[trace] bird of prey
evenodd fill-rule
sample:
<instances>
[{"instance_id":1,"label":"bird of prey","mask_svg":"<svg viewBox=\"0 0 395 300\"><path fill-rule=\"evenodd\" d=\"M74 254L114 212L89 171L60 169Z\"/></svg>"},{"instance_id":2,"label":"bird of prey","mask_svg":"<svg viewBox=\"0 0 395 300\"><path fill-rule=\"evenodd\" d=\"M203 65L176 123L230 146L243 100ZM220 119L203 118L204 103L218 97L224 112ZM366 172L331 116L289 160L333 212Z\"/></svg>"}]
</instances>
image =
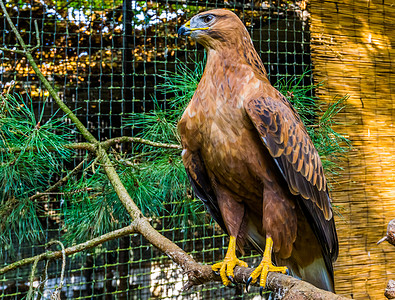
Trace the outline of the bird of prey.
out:
<instances>
[{"instance_id":1,"label":"bird of prey","mask_svg":"<svg viewBox=\"0 0 395 300\"><path fill-rule=\"evenodd\" d=\"M204 203L210 214L230 237L228 248L224 261L213 265L212 270L220 273L223 284L227 285L234 280L234 267L248 265L236 257L236 248L242 253L244 244L248 241L263 254L263 260L247 280L247 286L260 278L261 293L266 286L267 275L269 271L289 272L294 276L307 281L322 289L334 291L333 266L338 254L338 242L327 185L320 158L298 114L286 98L270 84L262 62L243 23L233 12L221 8L197 14L179 29L178 35L188 35L202 45L207 53L207 61L203 75L191 100L178 124L183 149L182 157L185 168L195 193Z\"/></svg>"}]
</instances>

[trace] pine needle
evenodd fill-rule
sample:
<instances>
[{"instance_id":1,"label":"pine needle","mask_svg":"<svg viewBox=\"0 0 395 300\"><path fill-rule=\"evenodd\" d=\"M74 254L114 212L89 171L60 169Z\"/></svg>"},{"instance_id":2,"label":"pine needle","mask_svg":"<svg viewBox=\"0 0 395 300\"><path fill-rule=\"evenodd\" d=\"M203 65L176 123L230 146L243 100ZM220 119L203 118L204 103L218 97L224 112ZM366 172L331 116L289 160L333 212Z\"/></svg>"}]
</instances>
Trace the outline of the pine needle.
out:
<instances>
[{"instance_id":1,"label":"pine needle","mask_svg":"<svg viewBox=\"0 0 395 300\"><path fill-rule=\"evenodd\" d=\"M0 257L6 249L8 254L12 254L14 243L19 244L26 242L32 243L40 239L43 235L43 229L38 214L40 208L37 202L29 200L29 196L45 190L52 179L62 173L64 163L71 158L72 152L63 146L71 139L70 131L62 119L54 117L46 121L43 120L45 102L37 117L35 113L31 99L24 100L20 95L6 95L1 97L0 108L0 229Z\"/></svg>"}]
</instances>

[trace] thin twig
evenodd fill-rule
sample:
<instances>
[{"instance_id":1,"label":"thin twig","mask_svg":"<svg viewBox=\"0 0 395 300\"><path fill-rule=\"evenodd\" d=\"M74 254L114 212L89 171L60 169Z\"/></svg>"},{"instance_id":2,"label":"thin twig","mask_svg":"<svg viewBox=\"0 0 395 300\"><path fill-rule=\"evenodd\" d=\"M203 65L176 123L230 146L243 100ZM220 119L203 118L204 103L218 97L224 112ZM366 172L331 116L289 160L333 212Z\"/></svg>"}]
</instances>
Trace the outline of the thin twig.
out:
<instances>
[{"instance_id":1,"label":"thin twig","mask_svg":"<svg viewBox=\"0 0 395 300\"><path fill-rule=\"evenodd\" d=\"M27 296L27 300L29 300L33 299L34 295L34 286L33 286L35 274L39 260L39 259L36 258L34 261L31 271L29 282L29 290Z\"/></svg>"},{"instance_id":2,"label":"thin twig","mask_svg":"<svg viewBox=\"0 0 395 300\"><path fill-rule=\"evenodd\" d=\"M46 263L44 270L44 276L43 276L40 284L38 288L37 289L38 291L36 300L41 300L41 298L43 294L46 282L47 282L48 278L48 269L50 262L51 261L47 260Z\"/></svg>"},{"instance_id":3,"label":"thin twig","mask_svg":"<svg viewBox=\"0 0 395 300\"><path fill-rule=\"evenodd\" d=\"M154 154L157 154L157 151L150 151L146 152L143 152L135 155L129 159L127 160L136 160L141 158L145 156L150 156Z\"/></svg>"},{"instance_id":4,"label":"thin twig","mask_svg":"<svg viewBox=\"0 0 395 300\"><path fill-rule=\"evenodd\" d=\"M92 152L93 152L96 150L95 143L82 142L80 143L76 143L66 144L64 147L68 149L79 150L86 150Z\"/></svg>"},{"instance_id":5,"label":"thin twig","mask_svg":"<svg viewBox=\"0 0 395 300\"><path fill-rule=\"evenodd\" d=\"M85 158L72 170L64 177L61 179L56 183L52 186L48 188L45 192L51 192L60 186L64 183L68 181L71 176L82 168L87 161L87 158Z\"/></svg>"},{"instance_id":6,"label":"thin twig","mask_svg":"<svg viewBox=\"0 0 395 300\"><path fill-rule=\"evenodd\" d=\"M36 196L38 198L45 196L54 195L71 195L80 193L85 192L89 192L93 190L93 188L85 187L86 188L77 189L72 191L64 192L38 192L33 196Z\"/></svg>"},{"instance_id":7,"label":"thin twig","mask_svg":"<svg viewBox=\"0 0 395 300\"><path fill-rule=\"evenodd\" d=\"M24 55L25 53L25 51L17 49L12 49L1 47L0 46L0 50L4 52L11 52L20 54Z\"/></svg>"},{"instance_id":8,"label":"thin twig","mask_svg":"<svg viewBox=\"0 0 395 300\"><path fill-rule=\"evenodd\" d=\"M62 254L62 267L61 272L60 281L59 285L52 294L51 297L51 298L60 299L60 292L62 288L64 281L65 270L66 264L66 254L64 244L59 241L55 240L48 243L48 247L54 244L56 244L60 245Z\"/></svg>"},{"instance_id":9,"label":"thin twig","mask_svg":"<svg viewBox=\"0 0 395 300\"><path fill-rule=\"evenodd\" d=\"M40 38L39 33L38 24L37 20L34 20L35 29L36 37L36 46L35 46L29 50L31 51L29 52L33 52L34 51L41 46Z\"/></svg>"},{"instance_id":10,"label":"thin twig","mask_svg":"<svg viewBox=\"0 0 395 300\"><path fill-rule=\"evenodd\" d=\"M115 163L118 163L116 164L129 167L133 167L135 168L137 164L133 162L129 161L134 159L134 157L129 160L127 159L122 158L119 154L114 151L115 152L111 154L113 154L115 159Z\"/></svg>"},{"instance_id":11,"label":"thin twig","mask_svg":"<svg viewBox=\"0 0 395 300\"><path fill-rule=\"evenodd\" d=\"M31 200L31 201L41 197L49 194L54 190L64 183L67 182L72 175L79 170L80 170L86 161L86 159L82 160L77 166L66 175L53 185L47 189L43 192L40 193L38 192L34 195L28 198Z\"/></svg>"},{"instance_id":12,"label":"thin twig","mask_svg":"<svg viewBox=\"0 0 395 300\"><path fill-rule=\"evenodd\" d=\"M109 139L99 143L104 149L108 149L110 147L115 144L122 143L138 143L147 145L152 146L157 148L174 149L182 150L181 145L164 143L155 142L150 140L134 137L124 136L125 137L120 137ZM85 142L80 143L72 143L63 145L64 148L76 150L85 150L93 152L97 149L94 144ZM27 147L23 149L18 147L13 147L5 149L1 147L0 152L10 152L31 151L38 151L38 148L34 147ZM58 151L56 148L48 147L47 150L52 151Z\"/></svg>"},{"instance_id":13,"label":"thin twig","mask_svg":"<svg viewBox=\"0 0 395 300\"><path fill-rule=\"evenodd\" d=\"M97 156L92 163L90 163L92 164L86 168L89 169L89 167L92 169L92 173L94 174L96 173L95 166L96 162L97 164L98 158Z\"/></svg>"},{"instance_id":14,"label":"thin twig","mask_svg":"<svg viewBox=\"0 0 395 300\"><path fill-rule=\"evenodd\" d=\"M176 149L182 150L180 149L182 149L181 145L175 144L169 144L165 143L155 142L149 140L136 137L124 136L120 137L109 139L101 143L104 149L106 149L111 146L115 144L122 143L128 143L126 142L134 143L138 143L147 145L159 148Z\"/></svg>"}]
</instances>

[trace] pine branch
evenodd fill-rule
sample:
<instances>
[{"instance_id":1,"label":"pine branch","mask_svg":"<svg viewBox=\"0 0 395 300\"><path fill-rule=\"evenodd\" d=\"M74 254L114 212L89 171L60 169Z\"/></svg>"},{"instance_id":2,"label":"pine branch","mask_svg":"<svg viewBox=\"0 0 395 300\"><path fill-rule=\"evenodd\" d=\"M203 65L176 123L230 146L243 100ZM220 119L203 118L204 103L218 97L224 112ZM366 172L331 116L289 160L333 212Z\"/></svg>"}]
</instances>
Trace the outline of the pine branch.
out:
<instances>
[{"instance_id":1,"label":"pine branch","mask_svg":"<svg viewBox=\"0 0 395 300\"><path fill-rule=\"evenodd\" d=\"M66 144L65 143L64 148L68 149L77 150L85 150L93 152L96 150L95 146L91 143L86 143L80 142L82 143L74 143ZM32 146L34 147L18 147L0 148L0 153L10 153L29 152L36 152L40 150L39 148ZM56 148L52 147L48 147L47 150L52 152L56 152L59 150Z\"/></svg>"},{"instance_id":2,"label":"pine branch","mask_svg":"<svg viewBox=\"0 0 395 300\"><path fill-rule=\"evenodd\" d=\"M146 145L158 148L183 150L182 149L181 145L175 144L164 143L156 142L146 139L135 137L124 136L120 137L112 138L99 143L105 150L112 146L116 144L125 143L137 143ZM82 142L80 143L71 143L63 146L67 149L80 150L85 150L93 152L96 151L95 144L93 143ZM6 153L9 152L34 151L38 151L37 147L28 147L24 148L16 147L11 147L6 149L1 147L0 152ZM57 148L48 148L49 151L57 151Z\"/></svg>"},{"instance_id":3,"label":"pine branch","mask_svg":"<svg viewBox=\"0 0 395 300\"><path fill-rule=\"evenodd\" d=\"M6 48L2 47L0 47L0 50L4 52L11 52L21 54L25 54L25 52L23 50L13 49Z\"/></svg>"},{"instance_id":4,"label":"pine branch","mask_svg":"<svg viewBox=\"0 0 395 300\"><path fill-rule=\"evenodd\" d=\"M96 154L104 169L120 200L123 204L133 220L144 218L141 212L127 192L110 160L106 151L92 134L88 130L78 118L64 102L60 98L52 86L40 70L27 46L13 23L7 11L3 0L0 0L0 5L7 20L21 46L25 50L24 54L38 77L60 108L75 125L80 132L85 138L85 139L96 147ZM152 229L151 225L147 222Z\"/></svg>"},{"instance_id":5,"label":"pine branch","mask_svg":"<svg viewBox=\"0 0 395 300\"><path fill-rule=\"evenodd\" d=\"M52 86L40 70L33 57L31 51L25 43L23 39L12 21L7 11L3 0L1 0L0 5L7 20L21 47L23 48L24 54L28 60L31 66L40 80L61 109L62 109L71 120L86 139L91 143L95 144L98 142L95 138L87 129L82 123L76 116L60 98Z\"/></svg>"}]
</instances>

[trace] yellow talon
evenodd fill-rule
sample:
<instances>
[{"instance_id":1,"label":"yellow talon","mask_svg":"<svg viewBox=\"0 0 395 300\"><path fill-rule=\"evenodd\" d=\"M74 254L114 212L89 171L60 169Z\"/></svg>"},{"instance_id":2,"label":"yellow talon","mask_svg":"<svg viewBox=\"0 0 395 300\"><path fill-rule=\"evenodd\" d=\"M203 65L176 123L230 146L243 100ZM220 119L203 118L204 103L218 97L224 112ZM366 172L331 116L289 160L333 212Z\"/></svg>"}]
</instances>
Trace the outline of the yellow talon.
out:
<instances>
[{"instance_id":1,"label":"yellow talon","mask_svg":"<svg viewBox=\"0 0 395 300\"><path fill-rule=\"evenodd\" d=\"M241 266L248 267L247 263L238 259L236 256L236 237L230 235L230 239L228 249L225 257L223 261L224 262L217 263L213 265L212 266L212 270L215 272L220 272L220 276L223 283L226 287L231 281L228 279L234 277L234 267L237 266Z\"/></svg>"},{"instance_id":2,"label":"yellow talon","mask_svg":"<svg viewBox=\"0 0 395 300\"><path fill-rule=\"evenodd\" d=\"M248 279L246 288L248 292L248 287L250 283L255 283L257 280L260 275L260 284L261 288L265 289L266 288L266 284L268 272L280 272L284 274L286 274L288 269L287 267L277 267L272 264L271 255L272 255L273 241L271 237L266 238L266 244L264 253L263 258L261 262L257 268L252 272L249 279Z\"/></svg>"}]
</instances>

